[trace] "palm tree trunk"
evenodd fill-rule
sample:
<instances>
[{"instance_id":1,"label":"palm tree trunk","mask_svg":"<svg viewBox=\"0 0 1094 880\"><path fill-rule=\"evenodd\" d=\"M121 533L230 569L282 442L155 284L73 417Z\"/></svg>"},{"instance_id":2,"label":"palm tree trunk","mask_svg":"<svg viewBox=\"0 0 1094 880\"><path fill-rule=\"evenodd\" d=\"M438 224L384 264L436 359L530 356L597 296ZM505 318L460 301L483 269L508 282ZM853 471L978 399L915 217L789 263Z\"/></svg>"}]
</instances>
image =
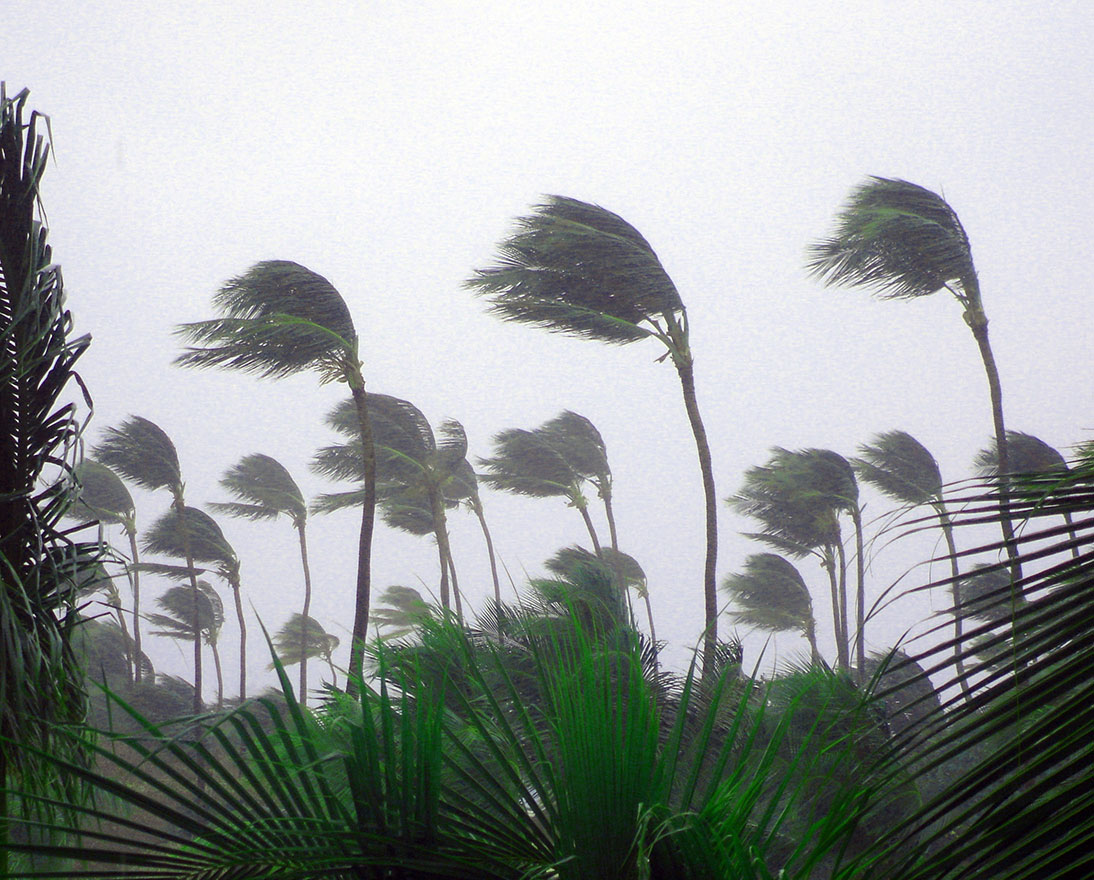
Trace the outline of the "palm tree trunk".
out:
<instances>
[{"instance_id":1,"label":"palm tree trunk","mask_svg":"<svg viewBox=\"0 0 1094 880\"><path fill-rule=\"evenodd\" d=\"M440 590L442 607L446 609L450 608L450 589L448 573L450 554L448 550L446 523L442 501L439 490L429 487L429 501L433 523L434 536L437 544L440 567Z\"/></svg>"},{"instance_id":2,"label":"palm tree trunk","mask_svg":"<svg viewBox=\"0 0 1094 880\"><path fill-rule=\"evenodd\" d=\"M642 594L647 612L648 621L650 629L651 641L655 649L657 643L654 624L654 620L647 586Z\"/></svg>"},{"instance_id":3,"label":"palm tree trunk","mask_svg":"<svg viewBox=\"0 0 1094 880\"><path fill-rule=\"evenodd\" d=\"M856 571L857 582L856 587L856 621L857 625L856 642L857 676L861 684L865 679L866 662L865 645L865 596L864 573L864 544L861 512L856 503L851 511L856 541L856 556L857 560Z\"/></svg>"},{"instance_id":4,"label":"palm tree trunk","mask_svg":"<svg viewBox=\"0 0 1094 880\"><path fill-rule=\"evenodd\" d=\"M240 700L246 700L246 628L241 598L241 586L237 577L229 582L233 593L234 601L240 633L240 675L239 696Z\"/></svg>"},{"instance_id":5,"label":"palm tree trunk","mask_svg":"<svg viewBox=\"0 0 1094 880\"><path fill-rule=\"evenodd\" d=\"M500 586L493 543L485 518L481 502L477 498L472 501L472 508L480 524L487 547L496 603L501 606Z\"/></svg>"},{"instance_id":6,"label":"palm tree trunk","mask_svg":"<svg viewBox=\"0 0 1094 880\"><path fill-rule=\"evenodd\" d=\"M593 546L593 550L596 555L600 554L601 547L585 503L575 500L574 503L581 515L588 531Z\"/></svg>"},{"instance_id":7,"label":"palm tree trunk","mask_svg":"<svg viewBox=\"0 0 1094 880\"><path fill-rule=\"evenodd\" d=\"M300 648L301 654L299 688L298 698L301 705L306 707L307 695L307 624L310 612L311 592L311 582L306 539L306 526L302 521L297 527L299 539L305 590L304 602L302 614L303 619Z\"/></svg>"},{"instance_id":8,"label":"palm tree trunk","mask_svg":"<svg viewBox=\"0 0 1094 880\"><path fill-rule=\"evenodd\" d=\"M811 664L818 665L821 657L816 640L815 622L811 614L804 634L810 646L811 652Z\"/></svg>"},{"instance_id":9,"label":"palm tree trunk","mask_svg":"<svg viewBox=\"0 0 1094 880\"><path fill-rule=\"evenodd\" d=\"M839 571L838 584L839 612L842 640L841 644L842 664L844 668L850 670L852 666L851 659L847 593L847 563L842 538L835 543Z\"/></svg>"},{"instance_id":10,"label":"palm tree trunk","mask_svg":"<svg viewBox=\"0 0 1094 880\"><path fill-rule=\"evenodd\" d=\"M142 648L140 624L140 595L139 556L135 530L127 530L129 540L133 565L130 570L132 578L131 582L133 597L133 635L135 659L134 668L134 681L140 685L142 678Z\"/></svg>"},{"instance_id":11,"label":"palm tree trunk","mask_svg":"<svg viewBox=\"0 0 1094 880\"><path fill-rule=\"evenodd\" d=\"M696 445L702 477L705 498L706 538L706 553L703 579L705 622L703 658L703 672L708 673L713 671L716 658L718 608L716 582L717 542L717 502L711 455L706 432L698 408L694 381L693 364L690 353L686 352L674 353L673 359L681 381L685 406Z\"/></svg>"},{"instance_id":12,"label":"palm tree trunk","mask_svg":"<svg viewBox=\"0 0 1094 880\"><path fill-rule=\"evenodd\" d=\"M215 672L217 679L217 708L223 707L223 677L221 661L217 642L213 641L210 644L214 661Z\"/></svg>"},{"instance_id":13,"label":"palm tree trunk","mask_svg":"<svg viewBox=\"0 0 1094 880\"><path fill-rule=\"evenodd\" d=\"M460 592L453 558L449 541L447 544L447 562L450 574L453 596L458 620L462 623L463 619L462 604L462 598Z\"/></svg>"},{"instance_id":14,"label":"palm tree trunk","mask_svg":"<svg viewBox=\"0 0 1094 880\"><path fill-rule=\"evenodd\" d=\"M185 506L182 494L179 492L174 494L173 506L178 514L181 536L193 599L192 611L194 651L194 692L192 709L194 714L200 714L203 709L202 689L203 685L200 622L200 592L191 548L189 532L185 517Z\"/></svg>"},{"instance_id":15,"label":"palm tree trunk","mask_svg":"<svg viewBox=\"0 0 1094 880\"><path fill-rule=\"evenodd\" d=\"M967 703L971 698L971 689L965 675L964 661L962 656L963 646L963 603L959 579L961 574L957 557L957 550L953 532L953 526L943 501L940 499L933 503L946 541L951 570L954 624L954 663L963 696Z\"/></svg>"},{"instance_id":16,"label":"palm tree trunk","mask_svg":"<svg viewBox=\"0 0 1094 880\"><path fill-rule=\"evenodd\" d=\"M821 559L822 566L828 574L830 586L830 597L832 609L834 633L837 655L837 665L846 669L848 662L845 636L840 611L838 576L836 570L836 562L830 547L826 547Z\"/></svg>"},{"instance_id":17,"label":"palm tree trunk","mask_svg":"<svg viewBox=\"0 0 1094 880\"><path fill-rule=\"evenodd\" d=\"M376 468L375 451L370 419L367 407L367 396L362 383L351 390L357 413L362 442L364 479L364 496L358 552L358 567L355 598L355 610L351 641L349 672L347 691L352 697L357 694L360 682L363 678L363 665L365 642L367 638L371 579L371 549L376 507Z\"/></svg>"},{"instance_id":18,"label":"palm tree trunk","mask_svg":"<svg viewBox=\"0 0 1094 880\"><path fill-rule=\"evenodd\" d=\"M618 553L619 547L617 531L613 508L611 500L611 491L610 487L605 486L600 489L605 509L606 518L608 523L611 546L612 550Z\"/></svg>"}]
</instances>

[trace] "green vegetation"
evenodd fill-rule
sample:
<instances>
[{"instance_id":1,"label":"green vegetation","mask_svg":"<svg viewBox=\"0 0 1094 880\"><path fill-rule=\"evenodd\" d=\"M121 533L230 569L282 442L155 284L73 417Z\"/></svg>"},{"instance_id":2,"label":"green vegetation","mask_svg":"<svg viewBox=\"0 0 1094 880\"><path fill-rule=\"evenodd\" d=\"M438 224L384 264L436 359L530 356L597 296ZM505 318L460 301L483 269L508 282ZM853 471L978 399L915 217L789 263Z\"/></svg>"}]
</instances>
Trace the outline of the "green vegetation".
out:
<instances>
[{"instance_id":1,"label":"green vegetation","mask_svg":"<svg viewBox=\"0 0 1094 880\"><path fill-rule=\"evenodd\" d=\"M1086 448L1072 463L1031 435L1003 432L997 379L991 381L996 443L979 456L977 481L946 485L930 452L904 431L881 432L849 459L830 449L773 449L768 463L749 469L730 503L759 524L753 537L782 555L819 561L833 612L834 658L818 646L809 571L772 552L752 554L723 583L736 624L805 637L808 659L786 660L770 680L746 674L739 641L718 641L713 579L716 548L713 469L695 399L685 308L647 241L618 215L572 199L551 197L500 248L499 263L468 282L504 318L615 344L656 336L677 368L703 471L708 566L694 592L705 608L702 647L685 673L662 667L644 570L619 547L606 445L591 421L568 410L537 428L500 431L482 479L492 489L564 500L580 512L592 546L563 548L505 605L464 428L450 419L435 430L412 402L365 390L353 324L343 301L326 279L292 262L266 261L227 283L213 299L221 317L184 326L183 366L234 368L276 378L307 369L347 384L351 395L327 419L342 441L317 451L315 470L355 487L307 502L287 470L269 456L249 454L225 473L218 512L257 520L287 516L300 535L304 605L267 638L280 689L247 701L241 562L217 522L186 502L177 449L160 427L138 415L107 431L88 459L77 462L75 407L58 402L88 339L68 340L70 322L35 205L47 147L21 115L26 93L4 100L0 163L0 407L3 417L0 500L0 706L0 875L14 877L223 878L594 878L1003 880L1087 876L1094 865L1094 630L1094 458ZM961 301L992 376L984 315L965 234L950 206L920 186L874 178L854 193L834 238L814 248L811 267L829 282L873 285L889 296L918 296L948 288ZM942 596L947 605L929 636L867 657L870 605L889 587L870 583L860 481L895 499L902 507L878 532L942 532L947 576L908 589ZM305 528L308 512L362 507L351 662L340 690L332 654L339 642L312 616ZM378 635L368 640L373 513L378 505L386 524L437 541L439 605L406 586L387 587L372 618ZM490 554L494 600L481 609L462 608L446 514L463 502L478 516ZM232 588L241 640L239 701L225 701L217 642L225 610L206 572ZM142 650L142 622L150 633L193 642L194 683L158 676ZM125 530L131 558L58 528L65 515ZM136 540L136 509L126 483L171 494L170 507ZM211 646L217 674L217 710L202 715L202 646ZM140 574L178 582L154 598L162 613L140 615ZM307 659L322 658L330 674L321 698L307 706ZM601 543L584 492L590 485L602 500L611 546ZM102 593L114 618L79 613L78 601ZM630 591L644 598L648 635L636 622ZM1003 540L984 543L982 526L1002 527ZM114 584L113 570L127 575L131 597ZM298 692L284 668L301 663Z\"/></svg>"}]
</instances>

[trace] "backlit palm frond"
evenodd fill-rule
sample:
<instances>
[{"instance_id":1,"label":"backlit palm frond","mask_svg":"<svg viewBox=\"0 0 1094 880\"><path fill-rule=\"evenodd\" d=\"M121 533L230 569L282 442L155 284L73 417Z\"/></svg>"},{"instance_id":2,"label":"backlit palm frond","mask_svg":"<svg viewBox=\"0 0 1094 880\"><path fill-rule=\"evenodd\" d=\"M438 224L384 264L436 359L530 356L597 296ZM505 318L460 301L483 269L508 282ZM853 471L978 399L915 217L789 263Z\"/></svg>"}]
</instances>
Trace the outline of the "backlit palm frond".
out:
<instances>
[{"instance_id":1,"label":"backlit palm frond","mask_svg":"<svg viewBox=\"0 0 1094 880\"><path fill-rule=\"evenodd\" d=\"M807 253L807 269L827 285L864 286L874 289L881 298L913 298L949 288L961 299L977 282L968 238L955 212L938 194L904 180L872 177L852 191L846 205L838 216L833 237L812 244Z\"/></svg>"},{"instance_id":2,"label":"backlit palm frond","mask_svg":"<svg viewBox=\"0 0 1094 880\"><path fill-rule=\"evenodd\" d=\"M364 488L336 493L323 493L316 496L310 506L310 513L322 515L345 509L359 509L365 500L365 493Z\"/></svg>"},{"instance_id":3,"label":"backlit palm frond","mask_svg":"<svg viewBox=\"0 0 1094 880\"><path fill-rule=\"evenodd\" d=\"M466 459L468 452L468 440L465 430L460 422L454 419L447 419L439 425L436 433L438 440L436 448L439 469L447 475L447 480L451 480L458 471L463 471L462 481L466 476L466 468L471 467ZM445 495L454 499L458 496L449 493L446 482Z\"/></svg>"},{"instance_id":4,"label":"backlit palm frond","mask_svg":"<svg viewBox=\"0 0 1094 880\"><path fill-rule=\"evenodd\" d=\"M101 442L93 448L92 458L112 469L117 474L144 488L152 490L167 489L174 493L180 490L182 485L181 471L175 446L166 433L158 425L140 416L131 416L118 427L107 428Z\"/></svg>"},{"instance_id":5,"label":"backlit palm frond","mask_svg":"<svg viewBox=\"0 0 1094 880\"><path fill-rule=\"evenodd\" d=\"M433 512L426 497L410 492L385 495L379 502L382 520L390 527L418 536L425 536L435 533L436 525Z\"/></svg>"},{"instance_id":6,"label":"backlit palm frond","mask_svg":"<svg viewBox=\"0 0 1094 880\"><path fill-rule=\"evenodd\" d=\"M198 585L198 627L194 627L194 595L191 588L183 586L172 587L156 600L156 604L166 613L148 615L147 620L154 627L153 634L191 642L196 629L207 644L216 641L224 622L224 612L222 600L214 588L207 581L199 580Z\"/></svg>"},{"instance_id":7,"label":"backlit palm frond","mask_svg":"<svg viewBox=\"0 0 1094 880\"><path fill-rule=\"evenodd\" d=\"M256 520L273 519L283 514L289 517L297 527L307 520L307 506L298 485L283 465L275 459L267 455L257 453L246 456L226 472L219 484L237 498L238 502L214 503L208 505L214 510L234 516Z\"/></svg>"},{"instance_id":8,"label":"backlit palm frond","mask_svg":"<svg viewBox=\"0 0 1094 880\"><path fill-rule=\"evenodd\" d=\"M859 446L859 456L852 463L859 478L875 486L887 495L908 504L920 504L942 497L942 477L937 463L932 454L917 440L905 431L896 430L876 435L870 443Z\"/></svg>"},{"instance_id":9,"label":"backlit palm frond","mask_svg":"<svg viewBox=\"0 0 1094 880\"><path fill-rule=\"evenodd\" d=\"M628 343L651 334L641 323L684 309L676 289L648 242L621 217L600 207L571 198L551 195L529 215L517 220L517 231L499 246L496 265L476 272L465 285L490 302L490 311L505 320L531 324L548 330L611 343Z\"/></svg>"},{"instance_id":10,"label":"backlit palm frond","mask_svg":"<svg viewBox=\"0 0 1094 880\"><path fill-rule=\"evenodd\" d=\"M93 519L108 524L122 524L128 533L135 530L135 507L131 494L120 478L107 466L91 459L85 459L74 469L79 488L76 502L68 512L68 516L84 519Z\"/></svg>"},{"instance_id":11,"label":"backlit palm frond","mask_svg":"<svg viewBox=\"0 0 1094 880\"><path fill-rule=\"evenodd\" d=\"M386 640L400 638L412 632L421 624L433 619L435 614L435 609L425 601L418 590L404 586L394 585L385 589L380 598L380 602L373 614L373 621L385 631L382 637Z\"/></svg>"},{"instance_id":12,"label":"backlit palm frond","mask_svg":"<svg viewBox=\"0 0 1094 880\"><path fill-rule=\"evenodd\" d=\"M350 378L359 372L356 331L344 300L326 278L292 261L275 260L256 263L248 272L228 281L214 297L214 306L221 314L220 318L182 325L174 332L191 344L175 361L182 366L239 370L276 378L315 368L325 381Z\"/></svg>"},{"instance_id":13,"label":"backlit palm frond","mask_svg":"<svg viewBox=\"0 0 1094 880\"><path fill-rule=\"evenodd\" d=\"M557 450L536 432L520 429L507 429L494 436L495 452L492 457L479 459L479 463L486 471L480 476L483 482L498 490L535 497L552 497L569 495L578 481L578 475Z\"/></svg>"}]
</instances>

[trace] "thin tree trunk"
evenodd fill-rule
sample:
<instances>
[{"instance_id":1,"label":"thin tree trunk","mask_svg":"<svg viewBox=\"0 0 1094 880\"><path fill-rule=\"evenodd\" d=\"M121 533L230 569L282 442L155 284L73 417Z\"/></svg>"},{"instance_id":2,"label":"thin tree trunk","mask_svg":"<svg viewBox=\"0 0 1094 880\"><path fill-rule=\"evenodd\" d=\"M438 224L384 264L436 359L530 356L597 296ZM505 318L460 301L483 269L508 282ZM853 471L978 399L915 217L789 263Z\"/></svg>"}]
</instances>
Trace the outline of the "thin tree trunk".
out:
<instances>
[{"instance_id":1,"label":"thin tree trunk","mask_svg":"<svg viewBox=\"0 0 1094 880\"><path fill-rule=\"evenodd\" d=\"M229 582L232 590L240 633L240 674L239 697L241 701L246 699L246 628L241 598L241 586L237 577Z\"/></svg>"},{"instance_id":2,"label":"thin tree trunk","mask_svg":"<svg viewBox=\"0 0 1094 880\"><path fill-rule=\"evenodd\" d=\"M362 383L359 387L351 387L358 418L362 444L364 479L364 496L358 552L358 566L355 597L355 610L351 641L349 672L347 691L352 697L357 695L363 675L363 662L368 623L371 579L371 550L375 516L376 498L376 468L375 451L370 418L367 407L367 396Z\"/></svg>"},{"instance_id":3,"label":"thin tree trunk","mask_svg":"<svg viewBox=\"0 0 1094 880\"><path fill-rule=\"evenodd\" d=\"M647 586L642 593L647 613L651 637L651 641L656 652L656 647L657 643L654 624L654 620Z\"/></svg>"},{"instance_id":4,"label":"thin tree trunk","mask_svg":"<svg viewBox=\"0 0 1094 880\"><path fill-rule=\"evenodd\" d=\"M303 619L300 644L301 656L298 700L302 706L306 706L307 698L307 635L312 591L306 539L306 525L302 522L297 525L305 590L304 602L302 614Z\"/></svg>"},{"instance_id":5,"label":"thin tree trunk","mask_svg":"<svg viewBox=\"0 0 1094 880\"><path fill-rule=\"evenodd\" d=\"M575 505L579 511L585 524L591 539L594 553L599 556L601 547L585 503L575 501Z\"/></svg>"},{"instance_id":6,"label":"thin tree trunk","mask_svg":"<svg viewBox=\"0 0 1094 880\"><path fill-rule=\"evenodd\" d=\"M446 522L442 501L439 490L431 487L429 491L429 501L433 524L435 539L437 543L440 567L440 590L442 607L446 609L450 608L450 587L448 573L449 558Z\"/></svg>"},{"instance_id":7,"label":"thin tree trunk","mask_svg":"<svg viewBox=\"0 0 1094 880\"><path fill-rule=\"evenodd\" d=\"M447 562L451 579L451 583L457 616L457 618L461 623L463 622L462 599L458 584L456 571L450 545L448 541L447 554Z\"/></svg>"},{"instance_id":8,"label":"thin tree trunk","mask_svg":"<svg viewBox=\"0 0 1094 880\"><path fill-rule=\"evenodd\" d=\"M203 685L200 622L200 595L191 547L188 526L186 522L185 505L182 495L178 493L174 497L173 505L179 517L181 536L191 586L193 601L192 611L193 617L194 663L194 681L193 714L200 714L203 709L202 689Z\"/></svg>"},{"instance_id":9,"label":"thin tree trunk","mask_svg":"<svg viewBox=\"0 0 1094 880\"><path fill-rule=\"evenodd\" d=\"M971 689L965 675L964 661L962 655L963 647L963 601L960 582L960 571L953 531L953 526L943 501L940 499L933 503L946 541L950 561L952 584L954 627L954 641L955 667L963 696L966 702L971 698Z\"/></svg>"},{"instance_id":10,"label":"thin tree trunk","mask_svg":"<svg viewBox=\"0 0 1094 880\"><path fill-rule=\"evenodd\" d=\"M705 499L706 537L706 552L703 581L705 622L703 660L703 670L706 675L713 671L716 659L717 633L717 617L718 613L716 580L717 546L717 502L711 455L707 436L697 404L692 360L689 352L674 353L673 359L681 381L685 406L696 445L702 477Z\"/></svg>"},{"instance_id":11,"label":"thin tree trunk","mask_svg":"<svg viewBox=\"0 0 1094 880\"><path fill-rule=\"evenodd\" d=\"M604 486L600 490L605 509L606 518L608 524L611 547L615 552L619 553L619 544L613 507L611 501L611 491L610 487Z\"/></svg>"},{"instance_id":12,"label":"thin tree trunk","mask_svg":"<svg viewBox=\"0 0 1094 880\"><path fill-rule=\"evenodd\" d=\"M487 547L496 602L499 608L501 604L500 585L496 563L495 553L491 535L486 522L481 502L478 498L474 497L472 503L472 508L480 524Z\"/></svg>"},{"instance_id":13,"label":"thin tree trunk","mask_svg":"<svg viewBox=\"0 0 1094 880\"><path fill-rule=\"evenodd\" d=\"M142 646L140 624L140 594L139 555L135 529L131 531L127 528L133 564L130 569L133 598L133 635L135 659L134 668L134 681L140 685L142 678Z\"/></svg>"},{"instance_id":14,"label":"thin tree trunk","mask_svg":"<svg viewBox=\"0 0 1094 880\"><path fill-rule=\"evenodd\" d=\"M221 661L217 642L214 641L210 643L214 662L215 671L217 679L217 706L219 710L223 705L223 677Z\"/></svg>"},{"instance_id":15,"label":"thin tree trunk","mask_svg":"<svg viewBox=\"0 0 1094 880\"><path fill-rule=\"evenodd\" d=\"M845 669L852 670L847 592L846 586L847 578L847 566L844 546L841 537L835 544L839 568L838 587L840 623L842 638L842 663Z\"/></svg>"},{"instance_id":16,"label":"thin tree trunk","mask_svg":"<svg viewBox=\"0 0 1094 880\"><path fill-rule=\"evenodd\" d=\"M822 566L828 574L830 586L830 596L832 609L834 633L837 655L837 666L846 667L848 659L846 655L846 642L843 630L840 612L838 579L836 571L836 562L830 548L826 548L822 557Z\"/></svg>"},{"instance_id":17,"label":"thin tree trunk","mask_svg":"<svg viewBox=\"0 0 1094 880\"><path fill-rule=\"evenodd\" d=\"M819 665L820 655L816 639L815 622L811 613L804 634L810 646L811 652L811 665Z\"/></svg>"},{"instance_id":18,"label":"thin tree trunk","mask_svg":"<svg viewBox=\"0 0 1094 880\"><path fill-rule=\"evenodd\" d=\"M856 540L856 555L857 559L856 572L857 579L856 592L856 619L857 625L856 640L857 672L859 683L865 681L866 660L865 645L865 600L864 565L864 545L861 512L856 503L851 512Z\"/></svg>"}]
</instances>

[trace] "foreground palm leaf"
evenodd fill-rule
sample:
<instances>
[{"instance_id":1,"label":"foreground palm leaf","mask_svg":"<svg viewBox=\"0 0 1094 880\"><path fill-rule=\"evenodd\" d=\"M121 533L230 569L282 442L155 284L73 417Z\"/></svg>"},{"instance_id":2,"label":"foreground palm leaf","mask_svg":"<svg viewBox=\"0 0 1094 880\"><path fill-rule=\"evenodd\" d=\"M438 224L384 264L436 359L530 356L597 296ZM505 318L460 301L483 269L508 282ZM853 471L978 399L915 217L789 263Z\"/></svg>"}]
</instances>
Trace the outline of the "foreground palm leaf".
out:
<instances>
[{"instance_id":1,"label":"foreground palm leaf","mask_svg":"<svg viewBox=\"0 0 1094 880\"><path fill-rule=\"evenodd\" d=\"M674 284L649 244L637 230L619 216L596 205L561 196L551 196L530 215L517 220L517 231L499 246L497 264L477 272L465 285L490 302L490 311L505 320L529 324L556 332L620 345L653 336L664 345L681 381L685 406L697 448L704 489L706 525L706 553L703 582L705 620L703 668L713 670L717 640L717 502L709 444L696 399L693 362L686 310Z\"/></svg>"},{"instance_id":2,"label":"foreground palm leaf","mask_svg":"<svg viewBox=\"0 0 1094 880\"><path fill-rule=\"evenodd\" d=\"M358 567L350 666L360 674L367 631L371 578L371 549L375 510L375 465L364 379L359 358L357 334L344 299L325 277L291 261L266 261L255 264L247 273L228 281L214 297L213 304L223 317L180 326L175 332L191 344L175 361L182 366L231 369L277 378L309 370L318 371L321 381L344 381L351 391L364 452L362 518L358 548Z\"/></svg>"}]
</instances>

